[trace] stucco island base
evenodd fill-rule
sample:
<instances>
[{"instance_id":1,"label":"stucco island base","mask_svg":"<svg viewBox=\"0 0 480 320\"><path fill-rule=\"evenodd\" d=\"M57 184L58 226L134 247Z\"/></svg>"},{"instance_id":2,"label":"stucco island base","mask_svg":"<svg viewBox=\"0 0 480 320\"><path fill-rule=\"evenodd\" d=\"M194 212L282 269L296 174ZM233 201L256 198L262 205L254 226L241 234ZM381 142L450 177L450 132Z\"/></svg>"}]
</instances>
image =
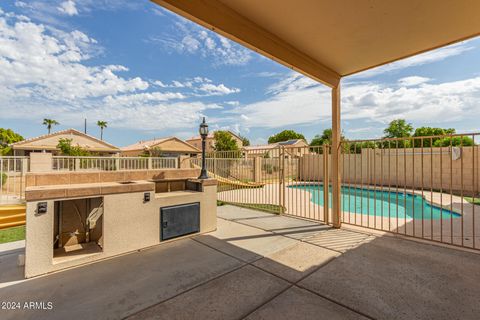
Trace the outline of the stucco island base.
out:
<instances>
[{"instance_id":1,"label":"stucco island base","mask_svg":"<svg viewBox=\"0 0 480 320\"><path fill-rule=\"evenodd\" d=\"M185 179L185 190L155 193L156 185L165 181L135 181L125 184L121 182L36 186L27 189L27 220L25 270L25 277L28 278L104 259L154 246L171 240L161 241L160 208L184 204L198 203L200 207L200 232L179 237L177 239L216 230L216 181L212 179L205 180ZM103 211L94 228L86 236L81 227L80 230L65 229L63 233L58 231L58 217L55 213L59 205L71 206L72 221L84 221L83 213L101 207ZM41 202L46 203L47 209L45 213L38 213L38 206ZM150 201L145 201L145 193L150 194ZM60 240L62 246L57 245Z\"/></svg>"}]
</instances>

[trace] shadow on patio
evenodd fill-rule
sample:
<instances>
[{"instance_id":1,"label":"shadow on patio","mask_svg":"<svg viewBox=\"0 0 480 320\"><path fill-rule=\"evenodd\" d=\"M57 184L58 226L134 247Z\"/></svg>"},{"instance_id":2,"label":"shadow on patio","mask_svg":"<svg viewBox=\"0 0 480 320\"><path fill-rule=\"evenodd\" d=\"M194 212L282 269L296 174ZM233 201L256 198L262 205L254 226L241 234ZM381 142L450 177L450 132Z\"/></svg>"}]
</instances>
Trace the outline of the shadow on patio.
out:
<instances>
[{"instance_id":1,"label":"shadow on patio","mask_svg":"<svg viewBox=\"0 0 480 320\"><path fill-rule=\"evenodd\" d=\"M53 302L53 310L0 310L0 319L117 319L121 318L146 319L357 319L365 318L390 319L476 319L480 311L479 265L480 255L386 236L380 237L344 229L337 230L308 221L228 206L219 207L218 231L211 233L173 242L101 262L21 282L21 268L16 267L16 251L0 256L0 300L15 302Z\"/></svg>"}]
</instances>

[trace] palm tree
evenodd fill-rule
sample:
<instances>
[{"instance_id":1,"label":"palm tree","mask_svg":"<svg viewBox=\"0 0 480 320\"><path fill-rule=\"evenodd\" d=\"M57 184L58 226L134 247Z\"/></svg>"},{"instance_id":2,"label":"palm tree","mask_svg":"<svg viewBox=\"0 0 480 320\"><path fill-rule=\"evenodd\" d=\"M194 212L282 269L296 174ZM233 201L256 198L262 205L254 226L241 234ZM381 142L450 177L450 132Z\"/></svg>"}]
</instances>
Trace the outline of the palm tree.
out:
<instances>
[{"instance_id":1,"label":"palm tree","mask_svg":"<svg viewBox=\"0 0 480 320\"><path fill-rule=\"evenodd\" d=\"M48 130L48 134L50 134L52 126L61 124L55 120L51 119L46 119L46 117L43 121L43 125L46 125Z\"/></svg>"},{"instance_id":2,"label":"palm tree","mask_svg":"<svg viewBox=\"0 0 480 320\"><path fill-rule=\"evenodd\" d=\"M97 121L97 126L99 126L101 130L101 140L103 140L103 129L106 128L108 123L105 121Z\"/></svg>"}]
</instances>

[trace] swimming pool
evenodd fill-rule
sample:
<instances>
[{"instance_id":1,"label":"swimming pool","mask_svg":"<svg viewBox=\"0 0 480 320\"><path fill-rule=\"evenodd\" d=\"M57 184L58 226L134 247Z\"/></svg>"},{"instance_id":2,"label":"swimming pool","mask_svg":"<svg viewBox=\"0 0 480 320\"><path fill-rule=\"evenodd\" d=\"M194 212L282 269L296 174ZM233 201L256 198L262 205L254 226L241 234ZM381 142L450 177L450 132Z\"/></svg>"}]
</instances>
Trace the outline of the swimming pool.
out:
<instances>
[{"instance_id":1,"label":"swimming pool","mask_svg":"<svg viewBox=\"0 0 480 320\"><path fill-rule=\"evenodd\" d=\"M341 191L342 207L343 211L374 216L396 218L398 213L398 218L430 219L432 220L457 218L462 216L447 209L442 209L437 206L429 204L421 195L413 195L408 193L376 190L347 186L342 186ZM324 190L323 185L317 184L308 184L304 185L297 185L289 186L288 188L305 190L311 193L311 202L323 206L324 198ZM329 189L329 202L331 202L331 189Z\"/></svg>"}]
</instances>

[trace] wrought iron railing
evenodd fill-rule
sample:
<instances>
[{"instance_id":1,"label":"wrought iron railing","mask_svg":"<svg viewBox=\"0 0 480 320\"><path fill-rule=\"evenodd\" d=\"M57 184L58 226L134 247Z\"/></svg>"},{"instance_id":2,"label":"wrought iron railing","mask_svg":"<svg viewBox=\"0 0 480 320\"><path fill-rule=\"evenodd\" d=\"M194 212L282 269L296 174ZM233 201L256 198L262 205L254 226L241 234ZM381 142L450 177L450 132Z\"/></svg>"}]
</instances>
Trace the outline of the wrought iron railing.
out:
<instances>
[{"instance_id":1,"label":"wrought iron railing","mask_svg":"<svg viewBox=\"0 0 480 320\"><path fill-rule=\"evenodd\" d=\"M28 170L29 163L28 161L28 157L14 156L2 156L0 159L0 204L5 204L21 202L24 200L25 182L25 174Z\"/></svg>"},{"instance_id":2,"label":"wrought iron railing","mask_svg":"<svg viewBox=\"0 0 480 320\"><path fill-rule=\"evenodd\" d=\"M341 197L341 221L346 224L390 232L412 237L476 249L480 249L480 178L479 171L480 163L479 134L453 134L455 135L345 141L341 141L339 169L342 180ZM332 219L331 162L331 148L327 145L321 146L258 148L253 151L210 153L207 162L208 172L219 180L218 200L244 206L330 223ZM199 167L199 159L192 159L192 165Z\"/></svg>"},{"instance_id":3,"label":"wrought iron railing","mask_svg":"<svg viewBox=\"0 0 480 320\"><path fill-rule=\"evenodd\" d=\"M60 156L53 156L52 170L57 171L93 171L91 170L108 171L135 170L147 170L171 168L178 168L178 159L174 157L95 157L82 157Z\"/></svg>"}]
</instances>

